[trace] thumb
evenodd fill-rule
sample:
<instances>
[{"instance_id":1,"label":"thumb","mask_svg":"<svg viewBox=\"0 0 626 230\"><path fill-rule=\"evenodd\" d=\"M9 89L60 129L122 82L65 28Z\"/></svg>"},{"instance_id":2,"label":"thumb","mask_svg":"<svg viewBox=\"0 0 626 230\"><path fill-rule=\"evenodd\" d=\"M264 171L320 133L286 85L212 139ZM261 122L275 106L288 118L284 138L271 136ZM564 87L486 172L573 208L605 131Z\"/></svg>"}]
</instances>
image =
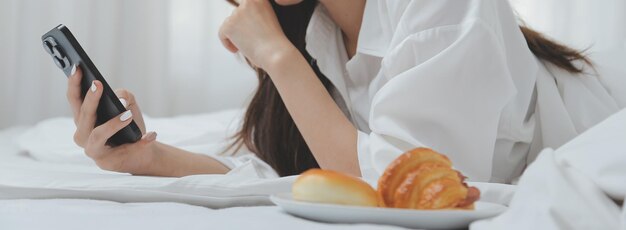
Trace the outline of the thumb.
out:
<instances>
[{"instance_id":1,"label":"thumb","mask_svg":"<svg viewBox=\"0 0 626 230\"><path fill-rule=\"evenodd\" d=\"M229 18L227 18L222 26L219 31L218 35L221 42L224 47L231 52L234 53L238 52L238 48L235 45L229 38L226 34L225 30L229 28L231 23L229 23L228 24L230 16Z\"/></svg>"},{"instance_id":2,"label":"thumb","mask_svg":"<svg viewBox=\"0 0 626 230\"><path fill-rule=\"evenodd\" d=\"M142 136L142 137L139 142L143 144L148 144L156 140L157 136L157 133L152 131L153 132L148 132Z\"/></svg>"}]
</instances>

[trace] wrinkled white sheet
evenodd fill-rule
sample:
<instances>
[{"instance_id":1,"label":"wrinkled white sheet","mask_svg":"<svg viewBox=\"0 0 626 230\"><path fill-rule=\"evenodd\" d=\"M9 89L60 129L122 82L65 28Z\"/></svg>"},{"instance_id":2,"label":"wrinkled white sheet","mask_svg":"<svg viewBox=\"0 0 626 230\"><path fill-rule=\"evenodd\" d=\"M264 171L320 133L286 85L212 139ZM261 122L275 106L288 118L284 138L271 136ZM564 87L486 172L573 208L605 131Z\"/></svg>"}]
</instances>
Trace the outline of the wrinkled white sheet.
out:
<instances>
[{"instance_id":1,"label":"wrinkled white sheet","mask_svg":"<svg viewBox=\"0 0 626 230\"><path fill-rule=\"evenodd\" d=\"M237 206L272 205L267 196L272 194L289 192L294 177L278 178L274 174L261 172L254 161L239 160L239 164L228 175L198 175L179 178L172 178L137 176L100 170L72 141L74 125L70 118L56 118L43 121L34 127L26 129L5 131L2 145L4 149L0 155L0 199L35 199L58 198L77 198L107 200L122 202L178 202L214 208L221 208ZM227 137L235 129L239 111L227 111L211 114L146 120L148 127L162 131L159 140L196 152L211 155L218 158L239 158L216 155L228 144Z\"/></svg>"},{"instance_id":2,"label":"wrinkled white sheet","mask_svg":"<svg viewBox=\"0 0 626 230\"><path fill-rule=\"evenodd\" d=\"M145 118L148 128L160 131L159 140L185 149L219 158L231 158L240 163L226 175L198 175L181 178L170 178L137 176L100 170L71 140L75 128L71 118L56 118L43 121L33 127L9 134L5 131L6 143L2 146L14 148L0 153L0 170L0 199L24 199L77 198L107 200L121 202L178 202L215 208L221 208L238 206L269 205L268 195L289 192L294 177L279 178L261 167L258 159L245 161L253 156L245 153L238 157L230 157L214 154L221 151L228 144L227 139L236 129L240 111L234 110L210 114L157 119ZM483 191L483 200L504 204L508 203L514 191L514 186L500 184L472 183ZM10 152L22 154L6 154Z\"/></svg>"},{"instance_id":3,"label":"wrinkled white sheet","mask_svg":"<svg viewBox=\"0 0 626 230\"><path fill-rule=\"evenodd\" d=\"M391 226L324 224L298 218L285 213L275 206L238 207L240 206L271 205L267 195L289 191L293 178L267 178L244 165L228 175L198 176L173 178L140 177L100 170L70 141L73 124L69 118L58 118L44 121L36 127L18 127L0 131L0 229L134 229L254 229L365 229L399 229ZM197 143L208 137L218 140L228 135L214 130L223 130L232 118L237 112L231 112L163 119L151 119L150 124L160 125L154 129L168 132L159 135L161 139L191 150L195 149L207 154L222 147L222 143L210 142L203 146ZM41 132L58 126L56 137ZM188 131L194 120L205 122ZM26 139L31 137L41 141L33 144Z\"/></svg>"},{"instance_id":4,"label":"wrinkled white sheet","mask_svg":"<svg viewBox=\"0 0 626 230\"><path fill-rule=\"evenodd\" d=\"M268 194L288 192L294 177L276 178L258 172L256 166L243 164L227 175L205 175L175 178L140 177L100 170L72 142L73 123L68 117L45 120L34 127L19 127L0 131L0 229L84 229L86 225L91 229L172 229L184 223L185 229L290 229L295 227L302 229L396 229L392 227L369 225L334 225L317 223L288 215L275 206L253 207L234 207L239 206L269 205ZM232 130L232 119L238 115L237 110L221 113L160 119L147 119L149 129L160 131L159 140L190 150L210 155L215 151L221 151L225 142L218 140L224 140ZM515 190L515 186L499 184L470 183L483 191L482 200L507 204ZM209 208L228 208L216 210Z\"/></svg>"},{"instance_id":5,"label":"wrinkled white sheet","mask_svg":"<svg viewBox=\"0 0 626 230\"><path fill-rule=\"evenodd\" d=\"M15 128L0 132L0 229L33 229L52 228L76 229L88 226L105 229L115 228L132 229L141 228L164 229L187 222L186 228L204 229L209 227L228 228L268 228L272 226L309 229L356 227L351 225L327 225L304 220L285 214L275 206L257 207L244 207L214 210L208 208L222 208L240 206L269 205L267 194L289 192L293 177L281 178L266 177L256 171L255 167L243 167L227 175L205 175L176 178L141 177L104 171L97 168L79 151L72 154L57 149L43 148L36 151L23 140L33 128ZM471 229L623 229L626 222L626 212L613 200L623 200L626 195L626 109L605 121L556 151L545 150L534 164L529 167L517 186L485 183L470 183L480 188L483 194L482 200L511 205L509 210L499 217L474 223ZM61 125L69 120L48 120L49 125ZM377 228L371 225L362 225L357 228Z\"/></svg>"},{"instance_id":6,"label":"wrinkled white sheet","mask_svg":"<svg viewBox=\"0 0 626 230\"><path fill-rule=\"evenodd\" d=\"M245 148L231 155L222 154L231 141L231 137L238 131L243 110L226 110L218 112L206 114L181 116L169 118L153 118L146 116L145 121L148 131L158 131L158 141L193 152L212 156L232 169L232 174L244 175L244 173L251 173L244 176L263 178L277 178L278 176L273 169ZM70 118L55 118L42 121L35 126L29 129L23 134L16 137L19 149L27 152L29 156L38 161L56 163L89 165L95 166L94 162L85 155L82 149L75 144L72 139L75 130L75 126Z\"/></svg>"},{"instance_id":7,"label":"wrinkled white sheet","mask_svg":"<svg viewBox=\"0 0 626 230\"><path fill-rule=\"evenodd\" d=\"M106 201L81 200L0 200L0 229L7 230L37 229L92 230L108 229L125 230L136 230L145 229L156 230L165 229L169 230L174 229L198 230L245 229L251 230L262 229L276 230L281 229L315 230L336 229L390 230L401 229L389 226L365 225L347 225L319 223L291 216L283 212L277 206L257 207L233 208L214 210L202 207L173 203L128 203L124 204Z\"/></svg>"},{"instance_id":8,"label":"wrinkled white sheet","mask_svg":"<svg viewBox=\"0 0 626 230\"><path fill-rule=\"evenodd\" d=\"M533 164L528 168L519 181L516 192L507 211L494 219L476 222L471 225L471 229L479 230L518 229L626 229L626 211L621 204L626 196L626 110L624 109L555 151L548 149L544 150Z\"/></svg>"}]
</instances>

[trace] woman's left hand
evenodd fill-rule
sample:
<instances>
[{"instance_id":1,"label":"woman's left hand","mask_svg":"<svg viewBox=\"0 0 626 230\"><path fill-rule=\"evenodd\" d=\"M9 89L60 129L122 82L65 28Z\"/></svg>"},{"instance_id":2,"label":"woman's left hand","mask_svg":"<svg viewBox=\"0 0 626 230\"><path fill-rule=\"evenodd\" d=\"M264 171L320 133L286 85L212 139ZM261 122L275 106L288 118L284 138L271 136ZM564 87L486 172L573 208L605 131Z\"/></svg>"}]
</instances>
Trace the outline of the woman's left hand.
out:
<instances>
[{"instance_id":1,"label":"woman's left hand","mask_svg":"<svg viewBox=\"0 0 626 230\"><path fill-rule=\"evenodd\" d=\"M224 22L220 28L219 37L225 47L232 52L240 52L254 65L265 70L276 57L283 51L289 51L295 48L284 34L269 0L241 0L240 4Z\"/></svg>"}]
</instances>

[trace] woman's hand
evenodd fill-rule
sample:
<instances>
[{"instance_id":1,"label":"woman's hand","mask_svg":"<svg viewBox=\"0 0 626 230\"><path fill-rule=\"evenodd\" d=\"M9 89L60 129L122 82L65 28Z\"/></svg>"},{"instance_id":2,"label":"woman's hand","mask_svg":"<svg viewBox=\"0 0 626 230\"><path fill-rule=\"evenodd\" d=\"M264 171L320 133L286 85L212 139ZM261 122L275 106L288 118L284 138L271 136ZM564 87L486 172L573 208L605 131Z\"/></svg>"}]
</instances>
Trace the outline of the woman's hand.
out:
<instances>
[{"instance_id":1,"label":"woman's hand","mask_svg":"<svg viewBox=\"0 0 626 230\"><path fill-rule=\"evenodd\" d=\"M95 127L96 121L96 112L103 90L102 82L94 81L86 94L83 101L81 94L81 86L82 72L80 68L74 67L73 72L68 81L68 86L67 97L72 108L74 116L74 121L77 128L74 136L74 140L77 145L84 148L86 155L93 159L99 167L106 170L136 174L149 174L152 163L155 159L156 149L155 141L157 137L155 132L146 133L145 126L141 112L132 93L125 90L117 90L116 93L122 103L128 110L114 118L99 126ZM140 141L115 147L106 146L106 141L117 132L130 124L133 119L139 127L143 135Z\"/></svg>"},{"instance_id":2,"label":"woman's hand","mask_svg":"<svg viewBox=\"0 0 626 230\"><path fill-rule=\"evenodd\" d=\"M240 4L224 22L220 30L219 37L225 47L232 52L241 52L255 66L265 69L280 55L282 51L290 51L295 48L284 34L269 0L240 0Z\"/></svg>"}]
</instances>

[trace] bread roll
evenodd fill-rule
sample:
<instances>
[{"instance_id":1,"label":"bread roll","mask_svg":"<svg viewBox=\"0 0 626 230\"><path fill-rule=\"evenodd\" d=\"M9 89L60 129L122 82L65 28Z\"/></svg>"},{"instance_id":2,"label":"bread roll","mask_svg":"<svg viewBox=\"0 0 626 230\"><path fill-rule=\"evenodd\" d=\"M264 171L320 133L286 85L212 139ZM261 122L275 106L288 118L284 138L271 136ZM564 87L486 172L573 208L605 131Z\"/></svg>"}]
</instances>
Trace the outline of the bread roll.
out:
<instances>
[{"instance_id":1,"label":"bread roll","mask_svg":"<svg viewBox=\"0 0 626 230\"><path fill-rule=\"evenodd\" d=\"M342 205L365 206L376 207L379 203L378 197L376 191L367 183L357 178L332 171L316 169L311 169L300 175L293 185L292 190L294 200L318 203L338 204Z\"/></svg>"}]
</instances>

